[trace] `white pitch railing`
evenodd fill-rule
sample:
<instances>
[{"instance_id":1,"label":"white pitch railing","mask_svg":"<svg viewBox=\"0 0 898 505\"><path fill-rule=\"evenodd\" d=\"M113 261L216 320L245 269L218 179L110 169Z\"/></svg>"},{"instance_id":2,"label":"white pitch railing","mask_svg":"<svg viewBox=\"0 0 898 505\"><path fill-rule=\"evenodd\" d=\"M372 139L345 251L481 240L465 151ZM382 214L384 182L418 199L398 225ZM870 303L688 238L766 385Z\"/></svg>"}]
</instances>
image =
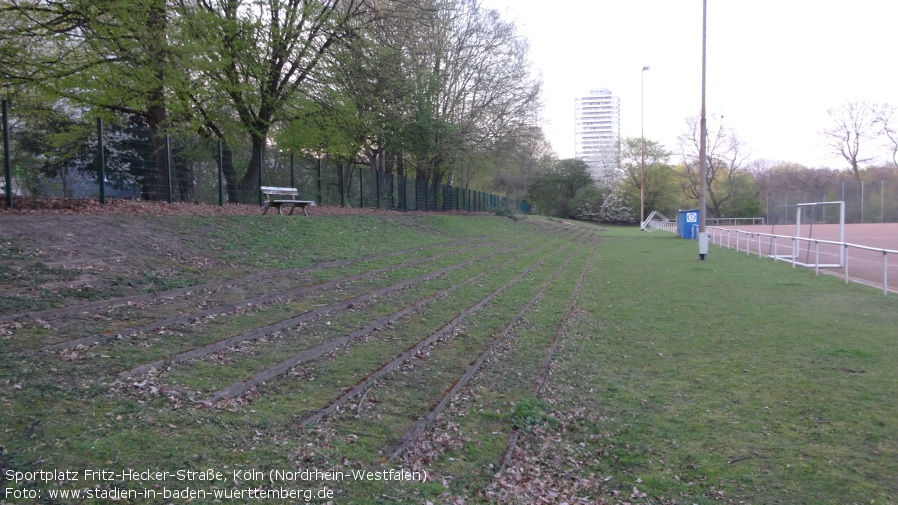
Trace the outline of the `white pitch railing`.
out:
<instances>
[{"instance_id":1,"label":"white pitch railing","mask_svg":"<svg viewBox=\"0 0 898 505\"><path fill-rule=\"evenodd\" d=\"M670 220L658 211L653 211L643 223L641 223L641 229L651 232L658 230L667 231L667 232L676 233L676 222Z\"/></svg>"},{"instance_id":2,"label":"white pitch railing","mask_svg":"<svg viewBox=\"0 0 898 505\"><path fill-rule=\"evenodd\" d=\"M892 250L842 242L785 235L780 235L716 227L708 227L710 241L720 247L733 248L738 252L744 251L747 255L757 252L758 257L764 257L764 245L768 248L767 256L776 261L786 261L791 263L793 267L800 266L814 269L818 276L821 268L844 268L844 277L846 285L849 281L871 284L872 281L849 277L849 250L855 250L870 253L880 253L882 257L882 291L885 296L889 291L889 254L898 255L898 250ZM788 246L789 255L779 255L778 250L783 243ZM839 263L821 263L821 257L837 258ZM803 248L806 252L805 262L800 261L800 253ZM855 261L866 262L876 261L868 258L855 258ZM828 246L829 251L820 252L820 245ZM813 250L813 263L809 262ZM831 252L833 248L837 249L836 253Z\"/></svg>"}]
</instances>

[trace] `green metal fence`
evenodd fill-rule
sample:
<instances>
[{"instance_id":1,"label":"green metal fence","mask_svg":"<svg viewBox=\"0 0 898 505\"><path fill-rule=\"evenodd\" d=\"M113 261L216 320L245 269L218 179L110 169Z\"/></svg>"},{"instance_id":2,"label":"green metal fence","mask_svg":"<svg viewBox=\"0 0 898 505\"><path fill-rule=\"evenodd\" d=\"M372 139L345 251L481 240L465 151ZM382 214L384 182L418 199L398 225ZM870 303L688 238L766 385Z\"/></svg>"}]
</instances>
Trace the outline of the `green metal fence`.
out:
<instances>
[{"instance_id":1,"label":"green metal fence","mask_svg":"<svg viewBox=\"0 0 898 505\"><path fill-rule=\"evenodd\" d=\"M52 160L49 156L37 157L13 146L5 148L5 181L0 189L7 195L7 206L12 206L12 195L42 198L65 197L98 198L102 203L108 198L127 198L175 202L193 202L223 205L227 203L262 203L261 186L296 187L302 199L314 200L320 205L412 211L454 211L485 212L504 207L514 211L528 213L531 208L528 203L473 189L457 187L357 165L348 165L295 153L227 145L223 142L195 137L166 137L154 140L137 141L119 126L108 127L98 120L93 139L85 139L79 155L62 160ZM10 139L9 129L4 125L4 139Z\"/></svg>"}]
</instances>

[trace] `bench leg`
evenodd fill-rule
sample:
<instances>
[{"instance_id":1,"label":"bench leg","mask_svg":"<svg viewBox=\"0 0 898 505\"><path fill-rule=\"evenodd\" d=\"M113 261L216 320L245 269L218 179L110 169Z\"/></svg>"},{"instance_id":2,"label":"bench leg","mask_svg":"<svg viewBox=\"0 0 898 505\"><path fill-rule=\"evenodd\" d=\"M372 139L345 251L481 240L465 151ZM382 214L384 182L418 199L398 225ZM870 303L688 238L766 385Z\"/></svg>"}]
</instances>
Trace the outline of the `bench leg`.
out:
<instances>
[{"instance_id":1,"label":"bench leg","mask_svg":"<svg viewBox=\"0 0 898 505\"><path fill-rule=\"evenodd\" d=\"M293 204L290 209L289 215L293 215L293 213L297 205L298 204Z\"/></svg>"},{"instance_id":2,"label":"bench leg","mask_svg":"<svg viewBox=\"0 0 898 505\"><path fill-rule=\"evenodd\" d=\"M302 208L302 213L303 211L304 216L309 216L306 209L307 205L303 204L301 208Z\"/></svg>"},{"instance_id":3,"label":"bench leg","mask_svg":"<svg viewBox=\"0 0 898 505\"><path fill-rule=\"evenodd\" d=\"M268 211L270 206L270 202L268 201L266 201L263 206L263 215L267 214Z\"/></svg>"},{"instance_id":4,"label":"bench leg","mask_svg":"<svg viewBox=\"0 0 898 505\"><path fill-rule=\"evenodd\" d=\"M275 204L277 205L278 213L279 215L283 215L282 208L282 204Z\"/></svg>"}]
</instances>

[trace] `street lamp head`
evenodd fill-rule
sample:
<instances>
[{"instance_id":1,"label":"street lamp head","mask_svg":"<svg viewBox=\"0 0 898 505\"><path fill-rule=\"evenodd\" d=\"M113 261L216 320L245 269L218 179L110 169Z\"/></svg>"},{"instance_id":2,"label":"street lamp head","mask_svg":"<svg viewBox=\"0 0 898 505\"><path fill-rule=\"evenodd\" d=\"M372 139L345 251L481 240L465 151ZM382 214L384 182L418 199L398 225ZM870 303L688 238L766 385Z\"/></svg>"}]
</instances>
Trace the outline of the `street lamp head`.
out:
<instances>
[{"instance_id":1,"label":"street lamp head","mask_svg":"<svg viewBox=\"0 0 898 505\"><path fill-rule=\"evenodd\" d=\"M650 69L650 67L648 66L644 66L642 70L643 71L651 70Z\"/></svg>"}]
</instances>

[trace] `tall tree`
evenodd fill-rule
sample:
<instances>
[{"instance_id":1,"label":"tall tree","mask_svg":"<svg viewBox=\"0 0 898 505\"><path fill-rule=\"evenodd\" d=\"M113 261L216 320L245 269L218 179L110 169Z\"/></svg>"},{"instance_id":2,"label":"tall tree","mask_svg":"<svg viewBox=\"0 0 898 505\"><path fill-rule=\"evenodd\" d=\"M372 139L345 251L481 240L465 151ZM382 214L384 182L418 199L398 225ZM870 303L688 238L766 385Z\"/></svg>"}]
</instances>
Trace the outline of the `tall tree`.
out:
<instances>
[{"instance_id":1,"label":"tall tree","mask_svg":"<svg viewBox=\"0 0 898 505\"><path fill-rule=\"evenodd\" d=\"M732 129L725 127L722 118L714 116L709 122L707 141L706 204L709 215L718 216L722 205L738 194L740 175L744 170L744 165L748 157L746 146L736 135ZM687 198L699 200L701 179L699 163L700 155L700 146L699 117L692 117L686 119L687 131L679 137L679 148L682 159L681 188Z\"/></svg>"},{"instance_id":2,"label":"tall tree","mask_svg":"<svg viewBox=\"0 0 898 505\"><path fill-rule=\"evenodd\" d=\"M665 148L660 142L640 137L629 137L619 141L619 164L625 184L634 186L638 191L640 205L639 209L640 222L644 222L646 210L659 210L655 207L657 204L656 197L663 197L663 191L667 186L669 168L668 161L672 153ZM648 188L654 186L658 188L653 194L648 194ZM663 170L662 167L667 167L668 171Z\"/></svg>"},{"instance_id":3,"label":"tall tree","mask_svg":"<svg viewBox=\"0 0 898 505\"><path fill-rule=\"evenodd\" d=\"M207 84L213 94L195 102L202 107L203 124L219 136L226 135L215 125L229 114L238 121L252 148L252 154L246 169L237 184L236 195L239 201L250 202L258 191L257 185L263 152L273 127L284 118L287 106L302 98L305 88L314 84L315 72L334 45L351 36L372 11L369 0L195 0L197 15L193 30L206 36L210 48L197 65L194 89L203 89Z\"/></svg>"},{"instance_id":4,"label":"tall tree","mask_svg":"<svg viewBox=\"0 0 898 505\"><path fill-rule=\"evenodd\" d=\"M27 87L38 88L52 96L108 113L142 117L148 129L153 161L139 177L145 199L159 199L165 195L163 183L165 164L162 133L170 124L171 96L184 87L186 73L181 64L183 53L191 45L174 41L173 20L179 19L165 0L137 0L126 2L95 0L73 1L15 0L0 8L6 21L0 49L0 72L8 79Z\"/></svg>"},{"instance_id":5,"label":"tall tree","mask_svg":"<svg viewBox=\"0 0 898 505\"><path fill-rule=\"evenodd\" d=\"M478 0L424 0L418 18L418 31L402 50L408 55L407 68L413 87L414 114L406 132L419 176L437 183L447 176L453 163L463 156L491 149L505 136L534 124L539 104L540 81L531 74L528 42L517 35L514 24L503 20L496 11L484 9Z\"/></svg>"},{"instance_id":6,"label":"tall tree","mask_svg":"<svg viewBox=\"0 0 898 505\"><path fill-rule=\"evenodd\" d=\"M589 172L589 168L585 161L578 159L564 159L556 161L554 167L536 180L530 190L531 197L538 212L554 216L576 218L578 214L574 199L577 194L581 189L595 184Z\"/></svg>"},{"instance_id":7,"label":"tall tree","mask_svg":"<svg viewBox=\"0 0 898 505\"><path fill-rule=\"evenodd\" d=\"M895 106L888 104L884 104L879 108L876 120L882 134L885 138L884 143L890 159L894 166L898 167L898 110Z\"/></svg>"},{"instance_id":8,"label":"tall tree","mask_svg":"<svg viewBox=\"0 0 898 505\"><path fill-rule=\"evenodd\" d=\"M858 195L861 195L861 182L860 165L869 163L875 159L876 155L872 153L872 143L878 133L877 121L880 117L880 106L864 101L846 101L840 107L828 110L828 114L831 120L830 126L822 131L827 147L833 155L841 157L849 164L856 181Z\"/></svg>"}]
</instances>

